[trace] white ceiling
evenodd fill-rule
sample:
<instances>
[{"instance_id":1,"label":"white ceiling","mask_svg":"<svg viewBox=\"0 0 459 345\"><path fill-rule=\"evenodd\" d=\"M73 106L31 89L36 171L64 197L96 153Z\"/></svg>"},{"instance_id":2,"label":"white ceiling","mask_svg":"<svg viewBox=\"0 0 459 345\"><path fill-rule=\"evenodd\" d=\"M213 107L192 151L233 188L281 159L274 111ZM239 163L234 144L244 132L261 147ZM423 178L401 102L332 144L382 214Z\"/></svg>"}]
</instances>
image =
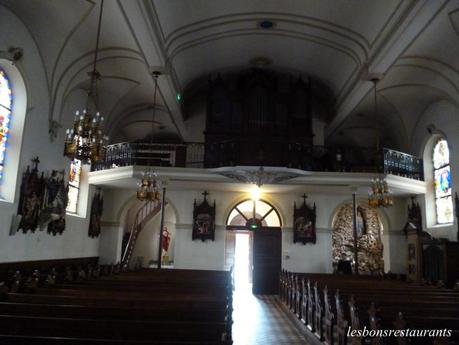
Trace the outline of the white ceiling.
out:
<instances>
[{"instance_id":1,"label":"white ceiling","mask_svg":"<svg viewBox=\"0 0 459 345\"><path fill-rule=\"evenodd\" d=\"M456 30L459 26L459 2L442 0L345 0L105 0L99 69L104 78L100 83L99 106L108 120L109 132L113 141L135 140L144 137L149 124L153 99L153 82L149 72L153 65L167 73L159 79L162 95L157 108L156 120L162 124L164 134L174 134L186 141L196 138L195 132L204 130L184 121L181 106L175 99L176 92L185 92L190 83L212 72L247 68L251 59L260 56L270 58L273 68L299 74L311 75L325 83L335 95L336 114L326 127L326 136L331 142L348 141L357 137L360 145L373 144L376 131L383 132L381 136L389 145L408 151L414 125L421 112L432 102L445 98L455 103L459 95L459 38ZM63 110L67 100L87 86L95 39L95 33L100 0L0 0L0 11L3 5L20 18L33 37L41 54L50 93L51 116L62 123ZM367 71L385 73L385 78L378 84L379 120L374 122L371 83L365 80ZM256 25L265 19L273 20L275 27L267 31Z\"/></svg>"},{"instance_id":2,"label":"white ceiling","mask_svg":"<svg viewBox=\"0 0 459 345\"><path fill-rule=\"evenodd\" d=\"M394 25L391 19L402 15L409 2L398 0L374 2L371 7L362 12L362 1L281 1L277 0L259 1L217 1L199 0L195 1L167 0L149 1L149 7L159 21L157 24L162 42L177 72L179 81L183 87L202 74L229 68L247 66L250 59L256 56L267 56L272 60L274 65L315 75L327 83L338 96L344 89L353 75L364 63L387 29ZM256 24L265 19L272 20L276 25L272 30L261 30Z\"/></svg>"}]
</instances>

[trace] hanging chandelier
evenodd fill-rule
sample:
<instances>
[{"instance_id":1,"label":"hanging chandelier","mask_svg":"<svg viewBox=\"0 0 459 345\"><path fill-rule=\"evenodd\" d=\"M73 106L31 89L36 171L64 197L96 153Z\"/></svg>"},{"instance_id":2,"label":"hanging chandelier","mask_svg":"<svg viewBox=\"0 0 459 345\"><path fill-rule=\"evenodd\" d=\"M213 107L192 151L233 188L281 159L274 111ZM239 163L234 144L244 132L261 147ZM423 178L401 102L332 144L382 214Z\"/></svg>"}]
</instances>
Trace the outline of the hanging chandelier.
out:
<instances>
[{"instance_id":1,"label":"hanging chandelier","mask_svg":"<svg viewBox=\"0 0 459 345\"><path fill-rule=\"evenodd\" d=\"M381 178L377 178L372 180L372 184L371 188L369 192L369 198L368 202L370 207L389 207L393 205L393 199L392 194L389 189L387 181L385 178L379 179Z\"/></svg>"},{"instance_id":2,"label":"hanging chandelier","mask_svg":"<svg viewBox=\"0 0 459 345\"><path fill-rule=\"evenodd\" d=\"M157 175L150 167L143 172L140 182L138 184L137 195L137 199L141 201L147 201L151 202L160 200L160 183L157 179ZM155 71L152 74L154 81L154 100L153 105L151 127L150 146L150 150L152 150L153 144L153 139L155 120L156 100L158 85L158 78L161 72ZM149 165L152 166L152 152L150 152L150 160Z\"/></svg>"},{"instance_id":3,"label":"hanging chandelier","mask_svg":"<svg viewBox=\"0 0 459 345\"><path fill-rule=\"evenodd\" d=\"M372 180L371 188L369 192L368 201L370 207L389 207L393 205L393 199L392 194L389 188L386 178L376 178ZM377 82L381 79L381 76L375 74L371 80L374 84L374 110L377 121L379 122L378 116L377 97L377 91L376 86ZM379 151L380 147L379 138L379 130L377 136L376 146L376 150Z\"/></svg>"},{"instance_id":4,"label":"hanging chandelier","mask_svg":"<svg viewBox=\"0 0 459 345\"><path fill-rule=\"evenodd\" d=\"M148 169L148 170L143 172L140 182L138 184L137 195L137 199L141 201L156 201L160 200L160 188L159 183L157 179L157 175L153 170Z\"/></svg>"},{"instance_id":5,"label":"hanging chandelier","mask_svg":"<svg viewBox=\"0 0 459 345\"><path fill-rule=\"evenodd\" d=\"M89 108L89 98L94 95L94 102L97 109L97 81L101 78L97 70L97 62L99 47L101 28L104 0L101 0L100 10L99 14L95 52L92 71L89 74L91 78L86 107L82 112L76 110L73 127L66 130L66 136L64 148L64 155L71 159L76 159L80 160L82 164L89 164L92 162L102 161L105 157L105 151L108 141L108 136L104 135L103 127L104 119L98 111L92 113Z\"/></svg>"}]
</instances>

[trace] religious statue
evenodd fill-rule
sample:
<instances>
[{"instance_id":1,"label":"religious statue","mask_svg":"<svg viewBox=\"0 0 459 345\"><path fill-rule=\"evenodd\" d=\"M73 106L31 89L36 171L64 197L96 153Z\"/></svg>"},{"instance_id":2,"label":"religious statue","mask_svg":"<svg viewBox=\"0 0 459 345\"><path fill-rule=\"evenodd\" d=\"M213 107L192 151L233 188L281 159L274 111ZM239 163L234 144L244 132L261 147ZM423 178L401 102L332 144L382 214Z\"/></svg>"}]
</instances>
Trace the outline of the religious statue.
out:
<instances>
[{"instance_id":1,"label":"religious statue","mask_svg":"<svg viewBox=\"0 0 459 345\"><path fill-rule=\"evenodd\" d=\"M171 239L170 232L169 232L167 227L165 226L163 230L161 247L162 247L162 258L163 263L167 263L168 261L168 251Z\"/></svg>"},{"instance_id":2,"label":"religious statue","mask_svg":"<svg viewBox=\"0 0 459 345\"><path fill-rule=\"evenodd\" d=\"M362 235L366 235L367 233L367 224L365 215L364 210L362 207L359 206L357 207L356 222L357 238L360 238Z\"/></svg>"},{"instance_id":3,"label":"religious statue","mask_svg":"<svg viewBox=\"0 0 459 345\"><path fill-rule=\"evenodd\" d=\"M170 243L171 237L170 238L170 233L165 225L163 232L162 245L163 252L164 251L167 253Z\"/></svg>"}]
</instances>

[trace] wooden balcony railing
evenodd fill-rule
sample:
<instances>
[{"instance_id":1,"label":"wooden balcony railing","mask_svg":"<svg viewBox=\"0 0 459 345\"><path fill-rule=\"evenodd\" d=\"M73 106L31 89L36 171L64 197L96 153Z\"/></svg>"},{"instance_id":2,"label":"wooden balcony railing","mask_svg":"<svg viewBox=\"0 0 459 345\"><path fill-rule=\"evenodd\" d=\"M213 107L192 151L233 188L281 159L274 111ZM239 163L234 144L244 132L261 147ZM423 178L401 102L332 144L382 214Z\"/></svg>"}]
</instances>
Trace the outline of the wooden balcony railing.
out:
<instances>
[{"instance_id":1,"label":"wooden balcony railing","mask_svg":"<svg viewBox=\"0 0 459 345\"><path fill-rule=\"evenodd\" d=\"M420 158L394 150L384 148L381 152L372 148L311 146L299 143L283 142L276 143L276 150L265 152L261 149L259 154L248 156L241 153L251 143L238 140L236 141L227 141L216 144L208 145L201 143L173 144L157 144L121 143L108 146L105 160L92 165L93 171L133 165L202 168L215 168L227 166L275 166L293 168L308 171L351 172L370 172L396 175L418 180L423 180L423 162Z\"/></svg>"}]
</instances>

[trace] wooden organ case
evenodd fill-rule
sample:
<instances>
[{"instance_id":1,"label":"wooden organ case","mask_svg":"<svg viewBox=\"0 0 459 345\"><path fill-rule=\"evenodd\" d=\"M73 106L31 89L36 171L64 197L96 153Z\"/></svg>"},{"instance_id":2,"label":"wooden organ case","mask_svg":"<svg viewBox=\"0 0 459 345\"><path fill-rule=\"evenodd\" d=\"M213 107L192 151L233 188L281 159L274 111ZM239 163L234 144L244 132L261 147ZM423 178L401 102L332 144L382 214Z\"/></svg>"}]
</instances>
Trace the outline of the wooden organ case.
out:
<instances>
[{"instance_id":1,"label":"wooden organ case","mask_svg":"<svg viewBox=\"0 0 459 345\"><path fill-rule=\"evenodd\" d=\"M260 69L254 69L223 77L219 75L209 81L207 97L207 112L205 138L205 167L212 167L242 165L249 166L285 166L293 168L305 168L307 158L311 156L313 140L311 101L311 81L299 78L295 80L268 70Z\"/></svg>"}]
</instances>

